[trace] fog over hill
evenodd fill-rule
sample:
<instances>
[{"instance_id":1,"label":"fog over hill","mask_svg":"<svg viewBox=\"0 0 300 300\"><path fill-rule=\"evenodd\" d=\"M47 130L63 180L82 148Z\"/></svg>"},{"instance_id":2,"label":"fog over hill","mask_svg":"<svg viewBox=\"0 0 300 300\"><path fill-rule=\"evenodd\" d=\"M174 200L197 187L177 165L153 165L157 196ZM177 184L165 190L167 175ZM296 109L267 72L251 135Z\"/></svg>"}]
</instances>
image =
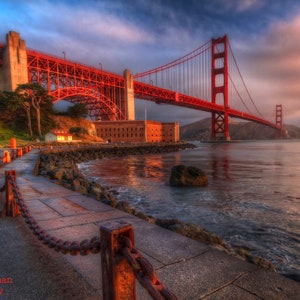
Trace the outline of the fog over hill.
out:
<instances>
[{"instance_id":1,"label":"fog over hill","mask_svg":"<svg viewBox=\"0 0 300 300\"><path fill-rule=\"evenodd\" d=\"M276 138L276 130L266 126L257 123L251 122L245 122L233 120L231 118L229 125L229 129L231 140L257 140L272 139ZM180 136L181 140L209 140L211 133L211 118L206 118L196 122L186 125L180 127ZM293 125L284 125L285 130L287 134L286 137L289 138L300 138L300 128Z\"/></svg>"}]
</instances>

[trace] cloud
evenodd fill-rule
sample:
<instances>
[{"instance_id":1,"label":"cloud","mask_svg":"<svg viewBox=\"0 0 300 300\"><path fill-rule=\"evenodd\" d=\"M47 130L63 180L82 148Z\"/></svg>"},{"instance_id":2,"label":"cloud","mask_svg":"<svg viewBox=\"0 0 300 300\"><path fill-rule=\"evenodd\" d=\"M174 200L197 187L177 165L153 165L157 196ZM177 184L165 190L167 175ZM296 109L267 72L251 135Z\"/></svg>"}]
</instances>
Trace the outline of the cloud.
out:
<instances>
[{"instance_id":1,"label":"cloud","mask_svg":"<svg viewBox=\"0 0 300 300\"><path fill-rule=\"evenodd\" d=\"M263 112L263 114L268 114L271 108L278 104L283 104L284 115L287 121L292 116L294 121L297 115L299 119L298 124L300 124L300 86L299 82L300 78L300 42L299 38L300 32L300 13L290 20L280 21L271 24L268 30L258 35L253 36L246 41L239 41L236 45L242 53L240 56L243 73L246 77L245 80L248 86L254 99Z\"/></svg>"},{"instance_id":2,"label":"cloud","mask_svg":"<svg viewBox=\"0 0 300 300\"><path fill-rule=\"evenodd\" d=\"M69 59L96 66L101 63L105 69L121 74L125 68L132 69L133 73L143 71L165 63L178 57L198 46L200 42L194 39L195 32L190 33L185 27L175 21L176 15L174 10L165 10L158 3L140 7L139 11L144 10L148 7L151 12L149 19L153 19L151 26L143 24L138 15L133 16L129 14L128 7L124 6L124 2L111 4L95 5L91 7L84 4L73 6L63 3L44 1L42 5L37 5L33 2L27 6L28 19L40 26L25 25L20 32L30 48L61 56L63 50ZM52 18L59 12L64 18Z\"/></svg>"},{"instance_id":3,"label":"cloud","mask_svg":"<svg viewBox=\"0 0 300 300\"><path fill-rule=\"evenodd\" d=\"M55 2L44 2L42 6L33 3L26 8L30 11L30 16L36 23L40 22L44 33L55 31L63 37L70 35L74 38L80 38L84 40L91 38L96 40L107 39L114 41L114 43L120 43L124 42L129 43L147 43L152 41L151 33L140 27L136 26L126 19L121 17L115 13L96 5L97 6L91 6L87 5L81 6L72 6L63 2L59 3ZM57 15L57 11L64 18L53 18L53 16Z\"/></svg>"},{"instance_id":4,"label":"cloud","mask_svg":"<svg viewBox=\"0 0 300 300\"><path fill-rule=\"evenodd\" d=\"M243 1L238 3L237 6L237 10L240 11L244 11L250 9L248 8L252 9L250 8L255 7L258 5L262 5L259 3L263 3L261 1L257 0L245 0Z\"/></svg>"},{"instance_id":5,"label":"cloud","mask_svg":"<svg viewBox=\"0 0 300 300\"><path fill-rule=\"evenodd\" d=\"M266 5L266 2L263 0L245 0L241 1L236 1L236 7L237 11L246 11L259 9L265 5Z\"/></svg>"},{"instance_id":6,"label":"cloud","mask_svg":"<svg viewBox=\"0 0 300 300\"><path fill-rule=\"evenodd\" d=\"M97 67L101 64L103 69L120 74L128 67L134 73L142 72L167 63L186 54L210 39L228 33L233 50L247 85L256 104L264 114L273 109L277 103L283 103L285 114L294 118L298 109L298 97L300 92L298 87L300 64L300 44L299 40L300 26L299 2L291 0L280 1L262 0L213 0L189 0L189 5L183 0L166 1L162 0L155 0L150 3L146 0L85 1L29 0L22 2L16 0L6 1L0 0L1 8L0 16L2 20L0 31L2 41L9 30L17 30L26 41L27 47L62 57L63 50L69 59ZM175 117L185 121L189 116L197 116L199 112L173 107ZM153 116L168 117L170 107L154 105L152 102Z\"/></svg>"},{"instance_id":7,"label":"cloud","mask_svg":"<svg viewBox=\"0 0 300 300\"><path fill-rule=\"evenodd\" d=\"M95 2L94 5L88 5L84 2L73 5L67 2L51 1L40 1L40 3L33 1L27 3L26 7L21 5L16 7L13 13L4 18L4 22L0 32L5 33L12 29L19 32L26 41L27 47L58 56L62 56L62 50L66 53L68 59L77 61L98 67L100 62L105 69L121 74L125 68L131 68L137 59L140 65L142 59L148 58L147 51L152 48L154 53L158 51L154 47L157 43L157 35L144 26L137 26L135 19L127 15L122 9L124 4L116 2L111 3L107 1L99 2ZM7 4L8 10L12 11L12 5ZM56 17L58 14L64 17ZM9 28L13 24L14 28Z\"/></svg>"}]
</instances>

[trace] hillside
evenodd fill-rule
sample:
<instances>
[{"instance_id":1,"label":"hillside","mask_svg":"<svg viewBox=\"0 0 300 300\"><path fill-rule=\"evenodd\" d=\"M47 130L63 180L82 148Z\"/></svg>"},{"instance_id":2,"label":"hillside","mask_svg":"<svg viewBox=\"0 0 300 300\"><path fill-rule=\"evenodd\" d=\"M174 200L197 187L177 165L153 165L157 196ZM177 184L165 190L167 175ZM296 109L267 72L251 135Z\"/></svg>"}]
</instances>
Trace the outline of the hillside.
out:
<instances>
[{"instance_id":1,"label":"hillside","mask_svg":"<svg viewBox=\"0 0 300 300\"><path fill-rule=\"evenodd\" d=\"M251 140L274 139L276 136L276 131L273 129L263 125L252 122L237 122L230 120L229 128L230 134L232 140ZM211 133L211 118L206 118L184 126L180 127L180 138L183 140L209 140ZM288 132L288 138L300 138L300 128L292 125L286 125L285 127Z\"/></svg>"},{"instance_id":2,"label":"hillside","mask_svg":"<svg viewBox=\"0 0 300 300\"><path fill-rule=\"evenodd\" d=\"M69 131L70 128L75 127L82 127L86 129L89 135L96 135L96 131L94 123L84 118L72 118L67 116L63 116L55 115L51 117L54 119L57 128L66 129L64 130Z\"/></svg>"},{"instance_id":3,"label":"hillside","mask_svg":"<svg viewBox=\"0 0 300 300\"><path fill-rule=\"evenodd\" d=\"M86 135L82 135L78 137L75 136L74 139L79 139L87 141L102 142L104 140L96 136L96 129L94 123L86 119L82 118L73 118L66 116L53 116L53 118L56 124L56 128L59 128L68 131L73 127L81 127L87 130L88 134Z\"/></svg>"}]
</instances>

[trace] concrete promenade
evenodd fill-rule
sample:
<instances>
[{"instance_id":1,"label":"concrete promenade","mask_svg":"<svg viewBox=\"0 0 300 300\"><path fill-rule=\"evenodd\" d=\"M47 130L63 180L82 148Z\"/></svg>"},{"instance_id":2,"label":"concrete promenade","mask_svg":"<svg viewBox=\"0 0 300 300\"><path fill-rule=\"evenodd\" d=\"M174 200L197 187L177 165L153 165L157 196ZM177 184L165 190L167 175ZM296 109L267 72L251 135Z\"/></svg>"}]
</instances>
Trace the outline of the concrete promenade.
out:
<instances>
[{"instance_id":1,"label":"concrete promenade","mask_svg":"<svg viewBox=\"0 0 300 300\"><path fill-rule=\"evenodd\" d=\"M4 170L17 170L17 182L24 200L31 213L43 229L52 235L64 240L81 241L99 234L100 225L110 221L122 220L132 224L134 229L135 237L135 245L152 264L155 268L159 279L181 300L205 299L300 299L300 284L274 272L262 269L213 248L137 218L92 199L57 185L42 177L32 175L39 151L35 149L0 169L0 188L4 184ZM46 246L34 236L22 217L15 218L7 217L0 220L0 299L38 299L102 299L102 291L100 254L90 254L86 256L74 256L58 253ZM145 290L137 285L137 299L146 300L150 298Z\"/></svg>"}]
</instances>

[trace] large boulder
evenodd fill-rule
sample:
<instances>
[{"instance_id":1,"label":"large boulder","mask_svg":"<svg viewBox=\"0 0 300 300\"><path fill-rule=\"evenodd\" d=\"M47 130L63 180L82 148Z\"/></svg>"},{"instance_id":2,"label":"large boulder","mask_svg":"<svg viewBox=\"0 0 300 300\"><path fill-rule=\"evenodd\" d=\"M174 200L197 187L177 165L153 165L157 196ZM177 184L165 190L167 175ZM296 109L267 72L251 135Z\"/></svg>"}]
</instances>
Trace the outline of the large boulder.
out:
<instances>
[{"instance_id":1,"label":"large boulder","mask_svg":"<svg viewBox=\"0 0 300 300\"><path fill-rule=\"evenodd\" d=\"M203 173L203 171L198 168L190 166L178 165L173 167L172 168L172 169L169 181L169 185L174 186L205 186L209 183L208 182L207 176Z\"/></svg>"}]
</instances>

